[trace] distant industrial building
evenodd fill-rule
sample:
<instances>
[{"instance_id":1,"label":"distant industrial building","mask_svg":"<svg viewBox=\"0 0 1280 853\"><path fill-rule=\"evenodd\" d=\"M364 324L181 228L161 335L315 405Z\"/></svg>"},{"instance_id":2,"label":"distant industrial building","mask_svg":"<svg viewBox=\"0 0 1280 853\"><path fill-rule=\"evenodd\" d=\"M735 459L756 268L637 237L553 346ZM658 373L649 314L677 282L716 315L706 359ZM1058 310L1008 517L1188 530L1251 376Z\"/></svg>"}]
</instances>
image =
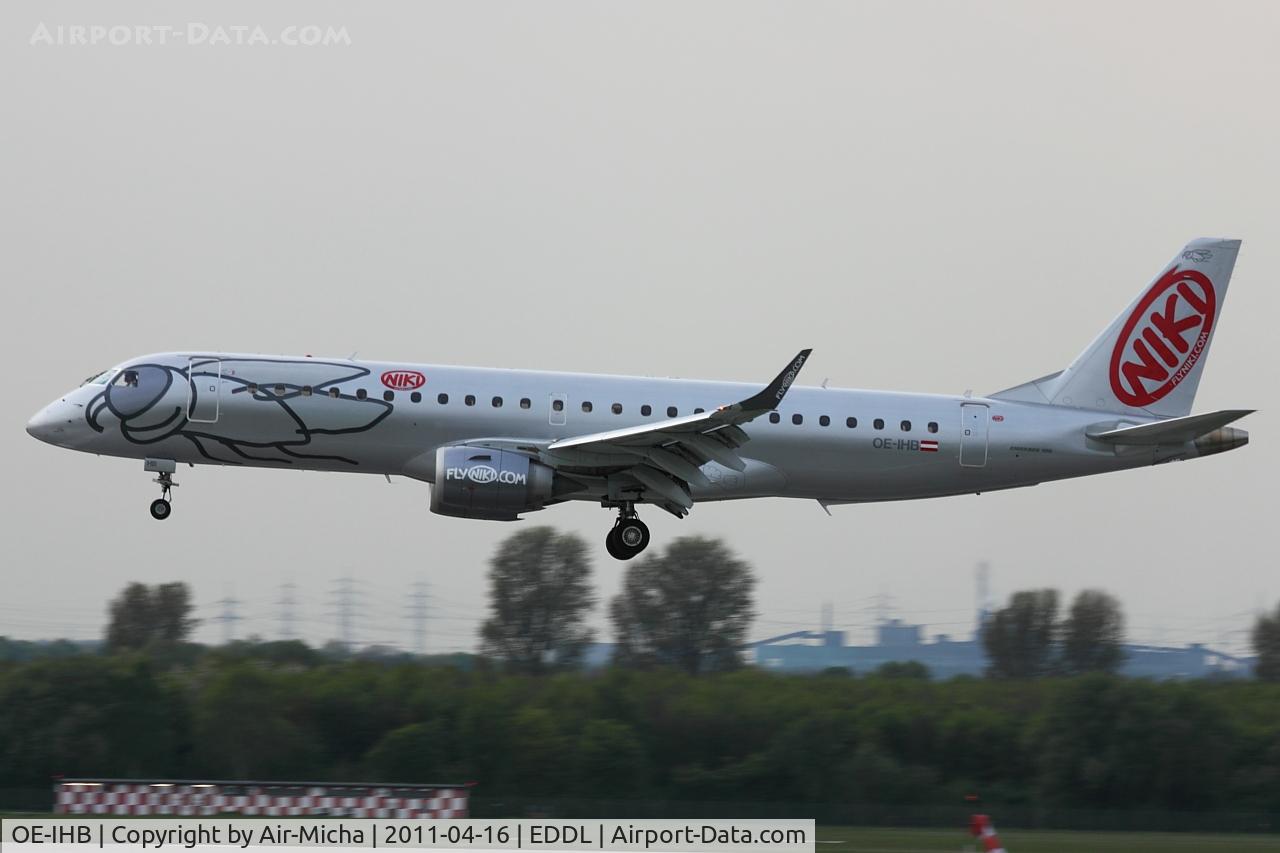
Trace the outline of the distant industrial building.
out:
<instances>
[{"instance_id":1,"label":"distant industrial building","mask_svg":"<svg viewBox=\"0 0 1280 853\"><path fill-rule=\"evenodd\" d=\"M862 646L847 645L845 632L837 630L796 631L750 644L757 665L765 669L786 672L816 672L833 668L844 668L856 673L869 673L887 663L915 661L926 666L933 677L943 679L961 675L980 675L986 670L987 660L980 639L955 640L944 634L935 635L929 643L924 640L925 626L889 619L876 626L876 643ZM1163 679L1249 676L1254 660L1216 651L1198 643L1179 648L1132 644L1125 646L1125 660L1121 671L1127 676Z\"/></svg>"},{"instance_id":2,"label":"distant industrial building","mask_svg":"<svg viewBox=\"0 0 1280 853\"><path fill-rule=\"evenodd\" d=\"M888 595L874 596L879 603L873 643L869 645L848 645L846 631L835 630L832 606L823 605L819 630L799 630L749 643L742 648L760 669L791 673L812 673L841 668L856 674L870 674L885 664L915 662L927 667L931 678L946 679L958 676L982 676L989 665L981 639L981 630L993 612L989 565L983 561L974 568L975 596L971 637L957 640L946 634L936 634L926 641L927 626L889 617ZM1252 676L1256 659L1214 650L1202 644L1173 647L1126 643L1121 673L1130 677L1158 679L1239 678ZM599 642L588 647L583 662L588 670L608 666L616 646Z\"/></svg>"}]
</instances>

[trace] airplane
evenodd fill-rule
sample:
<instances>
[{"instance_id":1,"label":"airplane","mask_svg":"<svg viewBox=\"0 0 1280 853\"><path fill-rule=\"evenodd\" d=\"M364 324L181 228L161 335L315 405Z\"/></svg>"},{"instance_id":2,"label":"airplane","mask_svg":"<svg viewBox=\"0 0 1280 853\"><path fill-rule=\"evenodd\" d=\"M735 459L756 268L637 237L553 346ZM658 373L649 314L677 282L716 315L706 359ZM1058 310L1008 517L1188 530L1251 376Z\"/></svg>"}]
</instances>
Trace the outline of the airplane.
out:
<instances>
[{"instance_id":1,"label":"airplane","mask_svg":"<svg viewBox=\"0 0 1280 853\"><path fill-rule=\"evenodd\" d=\"M430 511L447 516L506 521L570 500L589 501L618 513L605 541L608 554L625 561L644 551L651 537L636 508L648 504L684 518L698 502L770 497L814 499L828 512L837 505L979 493L1205 456L1244 446L1249 433L1229 425L1252 410L1226 410L1192 415L1191 410L1241 241L1198 239L1186 245L1145 290L1066 369L984 397L869 391L793 385L812 351L803 349L763 388L742 383L193 351L142 356L95 375L39 411L26 426L31 435L52 445L102 455L140 459L162 489L149 511L158 520L169 519L176 466L207 464L399 475L430 483Z\"/></svg>"}]
</instances>

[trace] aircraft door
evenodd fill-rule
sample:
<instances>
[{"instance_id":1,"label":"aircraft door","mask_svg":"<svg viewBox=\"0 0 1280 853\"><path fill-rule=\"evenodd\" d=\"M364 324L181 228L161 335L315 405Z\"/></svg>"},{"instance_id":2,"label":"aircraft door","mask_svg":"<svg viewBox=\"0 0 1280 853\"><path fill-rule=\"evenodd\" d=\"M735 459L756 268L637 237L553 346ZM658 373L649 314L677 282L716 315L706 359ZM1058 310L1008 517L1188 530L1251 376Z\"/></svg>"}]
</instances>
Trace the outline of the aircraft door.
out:
<instances>
[{"instance_id":1,"label":"aircraft door","mask_svg":"<svg viewBox=\"0 0 1280 853\"><path fill-rule=\"evenodd\" d=\"M551 393L549 401L549 424L553 426L564 426L566 423L567 395L563 393Z\"/></svg>"},{"instance_id":2,"label":"aircraft door","mask_svg":"<svg viewBox=\"0 0 1280 853\"><path fill-rule=\"evenodd\" d=\"M189 395L187 412L189 421L193 422L212 423L218 421L220 406L221 372L221 363L219 359L203 358L191 358L188 364L188 391Z\"/></svg>"},{"instance_id":3,"label":"aircraft door","mask_svg":"<svg viewBox=\"0 0 1280 853\"><path fill-rule=\"evenodd\" d=\"M988 408L985 404L965 403L961 405L962 425L959 465L967 467L984 467L987 461L988 449Z\"/></svg>"}]
</instances>

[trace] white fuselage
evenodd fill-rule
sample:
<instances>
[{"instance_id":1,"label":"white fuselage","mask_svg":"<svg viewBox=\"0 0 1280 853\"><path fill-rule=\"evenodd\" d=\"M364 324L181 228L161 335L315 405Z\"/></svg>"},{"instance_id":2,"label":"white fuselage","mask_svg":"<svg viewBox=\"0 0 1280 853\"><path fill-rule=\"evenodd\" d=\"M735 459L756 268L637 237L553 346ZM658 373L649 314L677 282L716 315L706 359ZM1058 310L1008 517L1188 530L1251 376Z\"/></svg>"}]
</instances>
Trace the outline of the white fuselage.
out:
<instances>
[{"instance_id":1,"label":"white fuselage","mask_svg":"<svg viewBox=\"0 0 1280 853\"><path fill-rule=\"evenodd\" d=\"M436 448L486 439L528 444L530 453L554 440L645 424L722 406L749 396L758 386L742 383L215 353L169 353L133 359L59 399L33 418L27 429L43 441L91 453L179 462L401 475L433 482ZM795 386L777 410L742 426L750 440L739 450L747 468L737 472L711 461L701 468L711 483L691 489L695 501L774 496L815 499L830 503L911 499L1002 489L1204 455L1214 451L1192 442L1130 448L1094 441L1085 433L1145 420L1101 411L983 398ZM605 499L603 481L570 498L595 501Z\"/></svg>"}]
</instances>

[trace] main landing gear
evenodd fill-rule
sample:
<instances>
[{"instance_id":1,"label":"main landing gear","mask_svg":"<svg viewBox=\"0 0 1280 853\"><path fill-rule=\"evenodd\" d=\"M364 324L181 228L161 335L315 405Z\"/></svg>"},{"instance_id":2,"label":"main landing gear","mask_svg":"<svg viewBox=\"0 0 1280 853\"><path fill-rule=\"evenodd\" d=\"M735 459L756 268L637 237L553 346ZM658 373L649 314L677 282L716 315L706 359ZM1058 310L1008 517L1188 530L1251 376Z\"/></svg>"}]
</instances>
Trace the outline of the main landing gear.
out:
<instances>
[{"instance_id":1,"label":"main landing gear","mask_svg":"<svg viewBox=\"0 0 1280 853\"><path fill-rule=\"evenodd\" d=\"M628 501L619 506L619 516L614 526L608 534L605 541L606 549L610 555L619 560L629 560L641 553L649 545L650 535L648 527L636 515L633 502Z\"/></svg>"}]
</instances>

